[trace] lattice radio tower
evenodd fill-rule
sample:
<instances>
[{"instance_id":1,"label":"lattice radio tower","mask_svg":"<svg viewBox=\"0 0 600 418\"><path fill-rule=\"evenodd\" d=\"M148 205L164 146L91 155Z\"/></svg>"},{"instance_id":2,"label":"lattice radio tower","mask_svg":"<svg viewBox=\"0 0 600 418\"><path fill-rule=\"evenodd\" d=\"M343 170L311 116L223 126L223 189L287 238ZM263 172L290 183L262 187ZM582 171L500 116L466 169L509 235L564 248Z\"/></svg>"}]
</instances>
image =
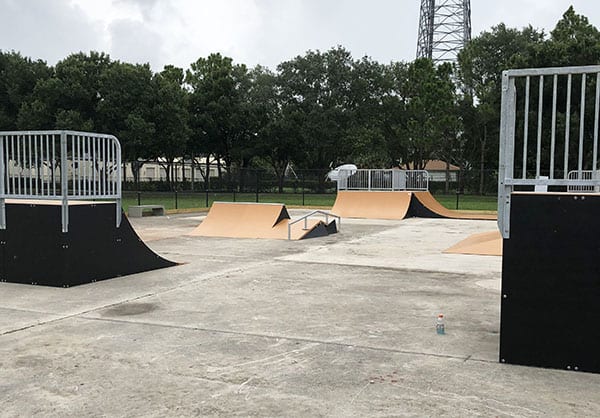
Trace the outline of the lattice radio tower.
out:
<instances>
[{"instance_id":1,"label":"lattice radio tower","mask_svg":"<svg viewBox=\"0 0 600 418\"><path fill-rule=\"evenodd\" d=\"M471 38L471 15L470 0L421 0L419 30L417 48L417 58L431 58L435 63L446 62L455 62L459 52Z\"/></svg>"}]
</instances>

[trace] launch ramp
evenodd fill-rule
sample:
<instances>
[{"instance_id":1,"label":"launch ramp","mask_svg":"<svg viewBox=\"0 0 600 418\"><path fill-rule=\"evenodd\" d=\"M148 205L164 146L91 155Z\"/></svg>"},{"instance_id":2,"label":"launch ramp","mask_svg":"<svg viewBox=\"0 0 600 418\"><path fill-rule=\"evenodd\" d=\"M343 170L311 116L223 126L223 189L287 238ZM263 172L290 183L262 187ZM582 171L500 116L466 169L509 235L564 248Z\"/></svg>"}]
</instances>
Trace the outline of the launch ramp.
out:
<instances>
[{"instance_id":1,"label":"launch ramp","mask_svg":"<svg viewBox=\"0 0 600 418\"><path fill-rule=\"evenodd\" d=\"M497 229L496 231L492 231L474 234L461 241L444 251L444 253L475 255L479 255L502 256L502 237L499 231Z\"/></svg>"}]
</instances>

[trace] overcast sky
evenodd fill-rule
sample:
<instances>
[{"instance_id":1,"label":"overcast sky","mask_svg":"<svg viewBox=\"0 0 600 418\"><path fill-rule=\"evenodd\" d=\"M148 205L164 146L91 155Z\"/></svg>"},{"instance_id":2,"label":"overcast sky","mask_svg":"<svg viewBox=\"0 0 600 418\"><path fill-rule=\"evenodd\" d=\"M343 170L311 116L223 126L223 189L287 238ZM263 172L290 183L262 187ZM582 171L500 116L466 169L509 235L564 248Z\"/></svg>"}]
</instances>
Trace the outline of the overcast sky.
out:
<instances>
[{"instance_id":1,"label":"overcast sky","mask_svg":"<svg viewBox=\"0 0 600 418\"><path fill-rule=\"evenodd\" d=\"M326 50L339 44L350 50L355 58L367 55L382 63L411 60L415 58L420 1L416 0L0 0L0 49L20 51L23 55L43 59L52 65L72 52L96 50L107 52L114 59L130 62L150 63L157 72L167 63L186 68L199 57L218 51L233 58L235 62L250 65L262 64L271 68L308 50ZM501 22L518 29L529 24L549 32L570 5L589 18L591 23L600 28L600 0L471 0L473 36Z\"/></svg>"}]
</instances>

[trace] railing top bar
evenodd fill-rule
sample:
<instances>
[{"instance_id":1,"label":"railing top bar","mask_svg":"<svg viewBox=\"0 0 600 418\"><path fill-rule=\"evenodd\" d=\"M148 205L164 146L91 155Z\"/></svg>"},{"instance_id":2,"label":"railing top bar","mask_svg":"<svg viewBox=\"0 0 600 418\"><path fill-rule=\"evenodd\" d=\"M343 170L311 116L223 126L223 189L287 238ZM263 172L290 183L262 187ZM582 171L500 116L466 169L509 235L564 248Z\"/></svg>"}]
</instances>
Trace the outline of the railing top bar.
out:
<instances>
[{"instance_id":1,"label":"railing top bar","mask_svg":"<svg viewBox=\"0 0 600 418\"><path fill-rule=\"evenodd\" d=\"M31 135L58 135L62 134L94 137L98 138L117 139L114 135L88 132L67 130L30 130L26 131L0 131L0 136Z\"/></svg>"},{"instance_id":2,"label":"railing top bar","mask_svg":"<svg viewBox=\"0 0 600 418\"><path fill-rule=\"evenodd\" d=\"M503 72L503 75L510 77L531 76L552 75L584 74L591 73L600 73L600 65L592 65L588 66L555 67L541 68L517 69L507 70Z\"/></svg>"},{"instance_id":3,"label":"railing top bar","mask_svg":"<svg viewBox=\"0 0 600 418\"><path fill-rule=\"evenodd\" d=\"M297 223L305 219L315 215L320 215L329 216L338 220L341 220L341 217L337 215L327 212L320 210L316 210L306 214L299 218L295 220L288 223L288 227Z\"/></svg>"}]
</instances>

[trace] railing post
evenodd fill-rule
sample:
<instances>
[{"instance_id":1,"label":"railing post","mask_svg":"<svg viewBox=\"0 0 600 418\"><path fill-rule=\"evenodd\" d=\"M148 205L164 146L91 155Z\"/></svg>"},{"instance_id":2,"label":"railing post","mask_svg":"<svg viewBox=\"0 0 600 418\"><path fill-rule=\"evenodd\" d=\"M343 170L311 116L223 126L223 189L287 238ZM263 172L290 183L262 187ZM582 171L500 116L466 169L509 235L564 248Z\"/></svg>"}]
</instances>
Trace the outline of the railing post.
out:
<instances>
[{"instance_id":1,"label":"railing post","mask_svg":"<svg viewBox=\"0 0 600 418\"><path fill-rule=\"evenodd\" d=\"M6 221L5 198L5 182L8 178L6 171L8 170L4 163L5 160L4 153L5 136L0 136L0 229L6 229Z\"/></svg>"},{"instance_id":2,"label":"railing post","mask_svg":"<svg viewBox=\"0 0 600 418\"><path fill-rule=\"evenodd\" d=\"M62 202L61 206L62 220L62 232L67 234L68 230L69 216L68 205L68 177L67 154L67 135L65 131L60 132L60 139L61 177L61 192Z\"/></svg>"}]
</instances>

